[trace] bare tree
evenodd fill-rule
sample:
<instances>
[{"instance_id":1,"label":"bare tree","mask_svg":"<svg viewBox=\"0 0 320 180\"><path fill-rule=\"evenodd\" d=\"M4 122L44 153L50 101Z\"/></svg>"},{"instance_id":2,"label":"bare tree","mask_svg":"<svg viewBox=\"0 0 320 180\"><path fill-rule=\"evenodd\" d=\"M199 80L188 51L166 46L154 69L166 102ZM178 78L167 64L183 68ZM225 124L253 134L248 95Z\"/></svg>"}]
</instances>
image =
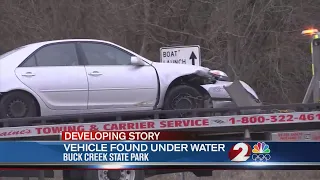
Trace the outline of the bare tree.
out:
<instances>
[{"instance_id":1,"label":"bare tree","mask_svg":"<svg viewBox=\"0 0 320 180\"><path fill-rule=\"evenodd\" d=\"M0 47L6 51L25 44L40 41L67 38L94 38L112 41L132 50L154 61L159 61L159 48L163 46L178 45L188 45L199 44L201 48L203 65L213 69L220 69L247 82L256 89L264 102L271 103L301 102L305 90L311 75L310 70L310 53L308 43L308 39L300 36L301 30L308 27L320 25L318 17L320 13L318 9L320 1L316 0L292 0L288 1L270 0L229 0L225 1L217 0L70 0L66 1L60 0L3 0L0 9L0 23L1 27L0 36Z\"/></svg>"}]
</instances>

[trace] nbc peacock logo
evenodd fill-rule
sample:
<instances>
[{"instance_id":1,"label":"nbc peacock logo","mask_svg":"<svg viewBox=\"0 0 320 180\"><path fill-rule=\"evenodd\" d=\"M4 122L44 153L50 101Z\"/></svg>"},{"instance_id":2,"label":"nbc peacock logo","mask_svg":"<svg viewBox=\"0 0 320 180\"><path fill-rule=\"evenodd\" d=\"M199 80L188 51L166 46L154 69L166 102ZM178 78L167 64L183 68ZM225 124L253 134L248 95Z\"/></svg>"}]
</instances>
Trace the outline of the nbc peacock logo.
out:
<instances>
[{"instance_id":1,"label":"nbc peacock logo","mask_svg":"<svg viewBox=\"0 0 320 180\"><path fill-rule=\"evenodd\" d=\"M270 160L271 158L271 154L270 156L271 151L269 145L264 142L259 142L253 146L252 153L253 153L251 157L252 157L252 159L256 162L266 162Z\"/></svg>"}]
</instances>

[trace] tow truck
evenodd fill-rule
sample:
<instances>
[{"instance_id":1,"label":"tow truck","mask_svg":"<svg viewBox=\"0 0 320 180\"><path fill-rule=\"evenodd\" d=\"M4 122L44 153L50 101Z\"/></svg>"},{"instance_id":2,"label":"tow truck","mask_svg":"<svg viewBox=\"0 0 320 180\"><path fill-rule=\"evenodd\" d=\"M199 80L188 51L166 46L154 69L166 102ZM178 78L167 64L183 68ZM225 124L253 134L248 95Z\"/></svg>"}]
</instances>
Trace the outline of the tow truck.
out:
<instances>
[{"instance_id":1,"label":"tow truck","mask_svg":"<svg viewBox=\"0 0 320 180\"><path fill-rule=\"evenodd\" d=\"M204 140L260 140L283 141L320 141L320 74L320 33L315 29L310 29L302 32L302 34L312 36L311 44L312 64L312 78L302 103L298 104L266 105L262 105L246 92L240 81L236 80L229 86L224 87L237 107L231 108L208 108L185 110L151 110L135 112L136 111L102 113L98 113L67 115L1 119L0 140L59 140L60 133L63 131L80 131L85 130L89 131L93 128L96 130L106 131L110 130L125 131L139 131L152 130L161 131L166 130L193 131ZM182 171L174 170L88 170L84 171L78 170L63 170L63 179L66 180L96 180L141 180L155 175L173 173ZM1 171L0 177L37 177L41 180L54 177L54 170L44 170L38 171L25 169L17 171L12 170L8 171ZM212 175L212 171L208 170L184 170L191 171L198 177ZM192 114L192 117L182 118L165 118L169 115L186 114L184 113ZM33 125L25 126L19 126L21 121L26 122ZM134 117L149 117L146 119L134 119Z\"/></svg>"}]
</instances>

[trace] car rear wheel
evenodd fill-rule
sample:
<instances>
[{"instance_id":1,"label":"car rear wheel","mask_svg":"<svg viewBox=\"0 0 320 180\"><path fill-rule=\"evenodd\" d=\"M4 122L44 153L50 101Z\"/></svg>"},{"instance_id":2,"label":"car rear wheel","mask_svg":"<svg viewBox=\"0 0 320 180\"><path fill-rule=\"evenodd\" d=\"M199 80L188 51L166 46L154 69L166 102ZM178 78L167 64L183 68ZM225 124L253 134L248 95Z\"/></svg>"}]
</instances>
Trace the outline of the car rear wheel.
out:
<instances>
[{"instance_id":1,"label":"car rear wheel","mask_svg":"<svg viewBox=\"0 0 320 180\"><path fill-rule=\"evenodd\" d=\"M190 109L203 108L204 106L204 98L202 94L195 88L187 85L181 85L174 87L170 90L169 91L165 99L164 106L163 110L173 110L186 109ZM168 115L168 118L179 117L190 117L193 115L190 113L183 113L179 114L176 114Z\"/></svg>"},{"instance_id":2,"label":"car rear wheel","mask_svg":"<svg viewBox=\"0 0 320 180\"><path fill-rule=\"evenodd\" d=\"M37 104L35 100L28 94L24 92L16 91L14 92L10 92L6 94L1 98L0 103L0 118L14 118L29 117L33 117L37 116Z\"/></svg>"}]
</instances>

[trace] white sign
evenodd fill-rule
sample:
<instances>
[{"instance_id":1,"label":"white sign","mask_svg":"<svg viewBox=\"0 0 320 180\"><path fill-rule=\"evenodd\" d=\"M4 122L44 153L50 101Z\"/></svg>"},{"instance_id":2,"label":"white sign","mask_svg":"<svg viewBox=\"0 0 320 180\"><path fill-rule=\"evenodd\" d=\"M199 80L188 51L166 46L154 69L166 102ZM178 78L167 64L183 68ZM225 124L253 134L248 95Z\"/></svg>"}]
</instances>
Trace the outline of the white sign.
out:
<instances>
[{"instance_id":1,"label":"white sign","mask_svg":"<svg viewBox=\"0 0 320 180\"><path fill-rule=\"evenodd\" d=\"M272 141L315 141L319 142L320 140L320 131L318 130L314 130L310 131L305 131L287 132L276 132L271 134L271 137Z\"/></svg>"},{"instance_id":2,"label":"white sign","mask_svg":"<svg viewBox=\"0 0 320 180\"><path fill-rule=\"evenodd\" d=\"M192 46L182 46L168 47L164 47L160 48L160 62L165 63L171 63L184 64L188 64L192 65L199 66L201 65L200 46L196 45Z\"/></svg>"}]
</instances>

